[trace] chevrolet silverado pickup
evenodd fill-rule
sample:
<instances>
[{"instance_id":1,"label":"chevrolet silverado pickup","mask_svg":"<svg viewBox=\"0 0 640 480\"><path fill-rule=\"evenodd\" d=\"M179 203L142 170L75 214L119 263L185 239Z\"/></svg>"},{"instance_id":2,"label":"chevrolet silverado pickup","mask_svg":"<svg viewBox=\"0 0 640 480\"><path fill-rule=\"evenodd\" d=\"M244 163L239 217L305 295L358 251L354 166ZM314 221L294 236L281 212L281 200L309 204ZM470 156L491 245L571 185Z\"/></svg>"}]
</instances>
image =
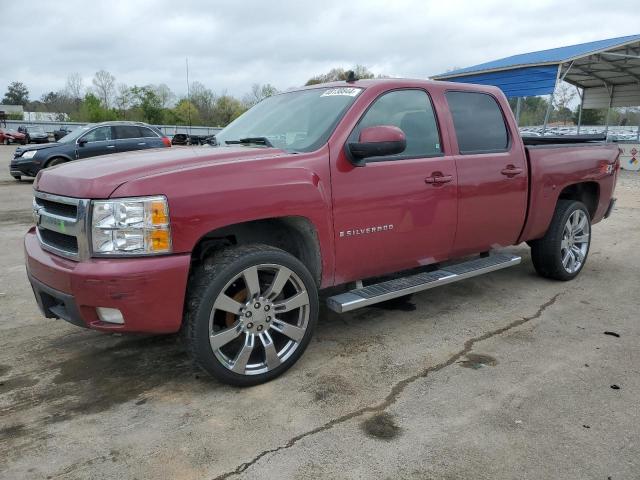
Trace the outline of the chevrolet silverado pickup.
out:
<instances>
[{"instance_id":1,"label":"chevrolet silverado pickup","mask_svg":"<svg viewBox=\"0 0 640 480\"><path fill-rule=\"evenodd\" d=\"M225 383L248 386L273 379L295 363L308 345L319 315L319 290L343 285L324 295L329 309L344 312L518 264L521 258L501 248L526 242L531 248L533 266L541 276L566 281L578 276L587 261L593 225L607 217L613 208L619 151L616 146L581 138L554 144L552 139L522 140L505 96L495 87L415 80L388 79L341 82L311 86L264 99L216 135L217 146L117 153L100 160L79 160L40 171L34 184L34 225L25 236L27 274L43 315L105 332L183 333L194 364Z\"/></svg>"}]
</instances>

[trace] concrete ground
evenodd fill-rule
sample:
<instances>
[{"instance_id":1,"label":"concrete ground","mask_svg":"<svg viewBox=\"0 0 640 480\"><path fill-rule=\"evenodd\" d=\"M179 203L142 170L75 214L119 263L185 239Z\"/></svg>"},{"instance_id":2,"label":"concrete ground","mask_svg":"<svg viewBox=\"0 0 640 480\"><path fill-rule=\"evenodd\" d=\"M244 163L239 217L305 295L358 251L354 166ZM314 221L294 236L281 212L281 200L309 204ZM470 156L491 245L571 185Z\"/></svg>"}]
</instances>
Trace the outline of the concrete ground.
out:
<instances>
[{"instance_id":1,"label":"concrete ground","mask_svg":"<svg viewBox=\"0 0 640 480\"><path fill-rule=\"evenodd\" d=\"M323 310L315 338L304 356L286 375L270 383L249 389L230 388L193 371L177 337L118 337L85 330L40 316L26 279L21 246L22 236L30 224L31 184L13 182L6 169L13 148L1 146L0 161L0 479L112 479L325 478L434 479L640 479L640 175L623 171L616 193L620 201L611 218L595 227L589 261L579 278L566 284L536 277L525 245L512 249L523 256L523 265L413 296L409 302L365 309L340 316Z\"/></svg>"}]
</instances>

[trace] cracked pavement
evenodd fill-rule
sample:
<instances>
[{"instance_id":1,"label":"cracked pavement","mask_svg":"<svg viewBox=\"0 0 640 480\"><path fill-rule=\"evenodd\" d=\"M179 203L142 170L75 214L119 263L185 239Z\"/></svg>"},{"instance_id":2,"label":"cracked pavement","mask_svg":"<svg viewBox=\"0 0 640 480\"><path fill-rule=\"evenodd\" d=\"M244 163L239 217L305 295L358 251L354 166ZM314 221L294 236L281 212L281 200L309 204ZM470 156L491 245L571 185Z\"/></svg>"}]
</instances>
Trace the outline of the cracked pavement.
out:
<instances>
[{"instance_id":1,"label":"cracked pavement","mask_svg":"<svg viewBox=\"0 0 640 480\"><path fill-rule=\"evenodd\" d=\"M611 218L593 228L594 240L586 268L576 281L565 283L543 280L534 274L525 244L511 249L523 256L523 265L415 295L408 301L337 315L323 309L314 341L300 361L286 375L266 385L243 390L225 386L193 372L177 337L112 337L40 317L27 282L22 262L21 237L30 222L31 185L11 181L6 168L12 148L0 146L0 221L4 248L0 253L0 479L68 479L377 478L386 479L495 478L633 479L640 473L640 326L638 321L640 266L640 176L624 171L617 189L618 204Z\"/></svg>"}]
</instances>

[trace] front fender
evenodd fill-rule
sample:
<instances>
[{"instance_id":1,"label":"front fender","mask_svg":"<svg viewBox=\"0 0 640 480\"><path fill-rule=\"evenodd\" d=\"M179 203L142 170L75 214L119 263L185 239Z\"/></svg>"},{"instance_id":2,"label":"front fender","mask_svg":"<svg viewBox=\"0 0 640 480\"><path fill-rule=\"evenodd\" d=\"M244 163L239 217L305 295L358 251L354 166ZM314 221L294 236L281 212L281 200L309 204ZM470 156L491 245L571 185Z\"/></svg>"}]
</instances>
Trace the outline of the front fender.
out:
<instances>
[{"instance_id":1,"label":"front fender","mask_svg":"<svg viewBox=\"0 0 640 480\"><path fill-rule=\"evenodd\" d=\"M163 173L130 181L118 187L110 196L117 197L148 195L165 195L168 200L174 253L191 253L199 240L209 232L240 223L271 218L300 217L306 218L315 228L320 246L322 262L323 284L330 282L333 271L333 236L328 154L316 153L219 165L211 165Z\"/></svg>"}]
</instances>

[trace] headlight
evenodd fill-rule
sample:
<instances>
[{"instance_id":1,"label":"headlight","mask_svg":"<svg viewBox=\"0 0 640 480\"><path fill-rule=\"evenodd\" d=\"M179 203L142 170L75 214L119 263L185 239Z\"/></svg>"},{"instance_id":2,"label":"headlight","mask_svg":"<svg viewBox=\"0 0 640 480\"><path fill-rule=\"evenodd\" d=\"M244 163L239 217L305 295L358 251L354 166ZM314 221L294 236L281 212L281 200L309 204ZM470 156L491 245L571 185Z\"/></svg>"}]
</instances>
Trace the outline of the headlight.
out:
<instances>
[{"instance_id":1,"label":"headlight","mask_svg":"<svg viewBox=\"0 0 640 480\"><path fill-rule=\"evenodd\" d=\"M163 195L153 197L126 198L103 201L92 201L92 223L91 234L92 252L97 255L143 255L167 253L171 252L171 239L167 199Z\"/></svg>"},{"instance_id":2,"label":"headlight","mask_svg":"<svg viewBox=\"0 0 640 480\"><path fill-rule=\"evenodd\" d=\"M29 159L32 158L36 155L37 151L38 150L32 150L24 152L21 156L21 158Z\"/></svg>"}]
</instances>

